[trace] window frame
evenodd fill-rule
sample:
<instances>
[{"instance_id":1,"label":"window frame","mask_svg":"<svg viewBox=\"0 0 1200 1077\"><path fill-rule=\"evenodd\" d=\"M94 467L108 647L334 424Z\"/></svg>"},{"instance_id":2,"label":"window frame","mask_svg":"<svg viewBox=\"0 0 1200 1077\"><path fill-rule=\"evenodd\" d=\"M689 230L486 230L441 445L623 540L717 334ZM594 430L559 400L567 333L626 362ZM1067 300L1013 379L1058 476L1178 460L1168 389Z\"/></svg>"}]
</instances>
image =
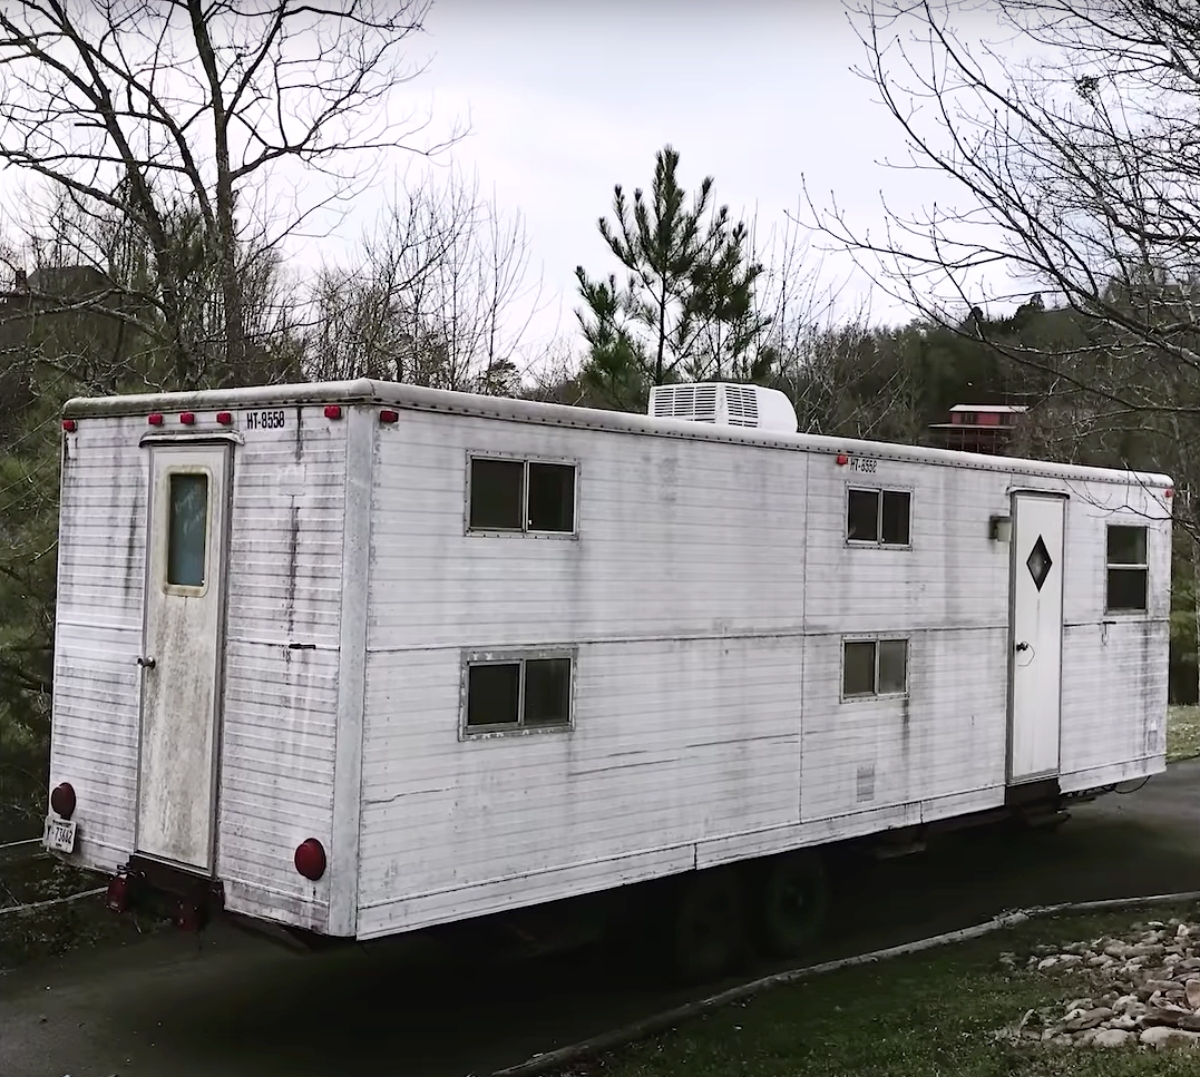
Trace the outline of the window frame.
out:
<instances>
[{"instance_id":1,"label":"window frame","mask_svg":"<svg viewBox=\"0 0 1200 1077\"><path fill-rule=\"evenodd\" d=\"M465 650L461 653L458 737L459 741L473 741L505 737L571 733L576 727L576 692L578 669L578 646L559 646L554 647L486 649L480 648ZM480 665L521 665L518 690L518 722L468 727L470 669ZM568 719L565 723L547 724L531 726L524 724L525 685L526 679L525 664L529 661L565 659L571 662L568 692Z\"/></svg>"},{"instance_id":2,"label":"window frame","mask_svg":"<svg viewBox=\"0 0 1200 1077\"><path fill-rule=\"evenodd\" d=\"M464 532L465 536L505 537L519 537L535 539L577 540L579 535L580 461L574 458L513 454L486 450L467 450L466 466L464 520ZM522 489L521 528L475 528L471 526L471 514L473 463L476 459L523 464ZM529 483L530 465L541 464L573 468L574 474L572 508L572 528L568 531L532 529L529 525Z\"/></svg>"},{"instance_id":3,"label":"window frame","mask_svg":"<svg viewBox=\"0 0 1200 1077\"><path fill-rule=\"evenodd\" d=\"M844 545L851 548L862 549L913 550L913 529L915 490L909 486L872 486L851 481L846 484L844 496L841 527ZM851 538L849 534L849 518L850 496L852 491L877 494L876 539L867 539ZM883 496L887 493L899 493L908 495L908 541L904 543L883 542Z\"/></svg>"},{"instance_id":4,"label":"window frame","mask_svg":"<svg viewBox=\"0 0 1200 1077\"><path fill-rule=\"evenodd\" d=\"M839 698L841 703L854 703L908 698L910 690L910 659L912 652L912 636L895 633L882 633L880 634L860 634L844 635L840 637L839 656ZM873 691L869 693L846 693L846 649L848 644L864 644L869 643L874 645L874 656ZM886 692L879 692L880 674L880 644L888 642L903 642L905 646L904 677L904 687L902 691Z\"/></svg>"},{"instance_id":5,"label":"window frame","mask_svg":"<svg viewBox=\"0 0 1200 1077\"><path fill-rule=\"evenodd\" d=\"M1149 585L1150 537L1150 528L1143 523L1109 522L1105 528L1105 580L1104 611L1106 616L1129 617L1135 618L1149 614L1151 597ZM1114 570L1128 572L1141 572L1144 582L1144 604L1139 607L1113 607L1110 602L1111 586L1110 588L1111 575ZM1144 560L1140 563L1119 563L1110 561L1108 545L1110 532L1114 528L1119 528L1142 531L1144 538Z\"/></svg>"},{"instance_id":6,"label":"window frame","mask_svg":"<svg viewBox=\"0 0 1200 1077\"><path fill-rule=\"evenodd\" d=\"M213 496L215 484L211 468L201 464L168 464L160 474L160 488L157 495L161 500L161 507L157 514L158 540L161 544L161 564L159 585L163 594L182 597L203 597L208 593L213 564L212 555L214 513ZM169 583L170 558L171 496L172 479L175 475L202 476L205 480L205 513L204 580L200 586Z\"/></svg>"}]
</instances>

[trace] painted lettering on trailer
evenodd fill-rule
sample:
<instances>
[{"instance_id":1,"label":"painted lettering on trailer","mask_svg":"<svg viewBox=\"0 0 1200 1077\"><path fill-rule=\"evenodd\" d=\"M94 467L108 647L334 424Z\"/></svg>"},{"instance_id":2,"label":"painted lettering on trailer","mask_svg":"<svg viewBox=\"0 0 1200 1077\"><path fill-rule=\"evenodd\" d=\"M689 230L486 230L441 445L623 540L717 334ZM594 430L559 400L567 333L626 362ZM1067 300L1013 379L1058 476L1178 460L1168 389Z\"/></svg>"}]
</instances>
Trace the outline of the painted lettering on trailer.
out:
<instances>
[{"instance_id":1,"label":"painted lettering on trailer","mask_svg":"<svg viewBox=\"0 0 1200 1077\"><path fill-rule=\"evenodd\" d=\"M850 465L852 471L867 473L874 473L877 469L878 460L859 458L851 458Z\"/></svg>"},{"instance_id":2,"label":"painted lettering on trailer","mask_svg":"<svg viewBox=\"0 0 1200 1077\"><path fill-rule=\"evenodd\" d=\"M249 430L258 430L281 429L286 425L286 413L282 410L272 410L268 411L250 411L243 414L244 427Z\"/></svg>"}]
</instances>

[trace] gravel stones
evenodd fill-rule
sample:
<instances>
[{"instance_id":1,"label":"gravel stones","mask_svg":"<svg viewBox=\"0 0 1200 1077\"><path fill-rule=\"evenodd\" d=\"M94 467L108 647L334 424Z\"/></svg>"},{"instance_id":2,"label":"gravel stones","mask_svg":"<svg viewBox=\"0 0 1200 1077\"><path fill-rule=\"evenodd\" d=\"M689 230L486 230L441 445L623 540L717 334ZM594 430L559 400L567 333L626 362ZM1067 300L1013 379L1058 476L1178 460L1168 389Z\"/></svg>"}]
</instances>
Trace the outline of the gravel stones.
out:
<instances>
[{"instance_id":1,"label":"gravel stones","mask_svg":"<svg viewBox=\"0 0 1200 1077\"><path fill-rule=\"evenodd\" d=\"M1037 946L1024 963L1011 951L1000 956L1001 966L1016 975L1023 966L1027 973L1048 974L1070 973L1089 992L1060 1007L1027 1011L1020 1021L996 1033L1001 1038L1055 1047L1160 1050L1194 1049L1200 1046L1200 924L1176 919L1134 924L1127 938L1108 937L1071 943L1063 947Z\"/></svg>"}]
</instances>

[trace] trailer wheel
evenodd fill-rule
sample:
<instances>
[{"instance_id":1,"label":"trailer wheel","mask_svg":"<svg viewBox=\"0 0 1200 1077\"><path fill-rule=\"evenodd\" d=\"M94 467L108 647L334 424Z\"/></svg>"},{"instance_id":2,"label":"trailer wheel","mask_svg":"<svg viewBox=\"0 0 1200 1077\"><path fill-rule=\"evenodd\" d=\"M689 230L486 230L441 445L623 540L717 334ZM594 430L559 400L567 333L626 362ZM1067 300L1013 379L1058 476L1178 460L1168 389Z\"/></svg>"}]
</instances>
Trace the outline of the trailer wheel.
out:
<instances>
[{"instance_id":1,"label":"trailer wheel","mask_svg":"<svg viewBox=\"0 0 1200 1077\"><path fill-rule=\"evenodd\" d=\"M817 939L824 924L830 901L828 876L821 855L810 851L779 855L766 863L756 894L758 907L755 925L759 943L764 951L774 956L791 957L801 953Z\"/></svg>"},{"instance_id":2,"label":"trailer wheel","mask_svg":"<svg viewBox=\"0 0 1200 1077\"><path fill-rule=\"evenodd\" d=\"M745 953L744 905L740 878L734 871L727 869L712 869L685 876L680 882L673 907L673 929L669 934L672 967L679 978L691 982L713 979L732 968Z\"/></svg>"}]
</instances>

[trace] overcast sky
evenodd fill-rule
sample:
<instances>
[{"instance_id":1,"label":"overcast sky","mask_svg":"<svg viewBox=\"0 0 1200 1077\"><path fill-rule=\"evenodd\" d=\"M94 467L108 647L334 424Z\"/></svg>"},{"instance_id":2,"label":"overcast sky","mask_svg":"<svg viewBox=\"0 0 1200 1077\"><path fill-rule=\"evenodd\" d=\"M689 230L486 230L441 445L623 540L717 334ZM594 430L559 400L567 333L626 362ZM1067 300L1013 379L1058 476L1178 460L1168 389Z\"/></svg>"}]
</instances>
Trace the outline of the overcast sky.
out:
<instances>
[{"instance_id":1,"label":"overcast sky","mask_svg":"<svg viewBox=\"0 0 1200 1077\"><path fill-rule=\"evenodd\" d=\"M611 212L613 185L649 186L656 151L669 143L681 153L680 177L692 191L706 174L715 177L715 197L741 218L756 217L760 237L785 224L785 213L801 210L804 182L819 208L836 199L856 230L879 230L885 221L880 196L901 213L961 199L961 193L925 174L888 169L879 162L907 158L900 128L875 99L879 90L851 70L866 58L841 0L504 0L435 0L421 36L411 39L411 58L429 63L426 71L396 94L393 107L432 114L429 139L469 121L469 133L444 156L475 177L501 213L524 215L529 242L529 281L542 280L542 306L528 343L577 336L574 270L580 263L595 277L619 268L598 235L596 219ZM348 258L353 244L375 222L393 185L385 174L329 236L288 242L287 252L298 270ZM810 265L829 290L849 279L841 309L848 311L871 290L845 256L827 255L818 267L826 237L812 236ZM983 0L953 0L960 28L996 28ZM906 312L877 292L869 297L873 319L900 320ZM18 178L11 169L0 177L0 202L18 207ZM289 193L281 175L265 185L266 202L284 203ZM417 157L396 162L415 178L426 167ZM312 193L312 176L298 182Z\"/></svg>"},{"instance_id":2,"label":"overcast sky","mask_svg":"<svg viewBox=\"0 0 1200 1077\"><path fill-rule=\"evenodd\" d=\"M865 57L840 0L691 0L612 0L603 4L566 0L437 0L426 24L431 65L417 85L430 96L437 125L470 116L471 134L451 151L456 161L476 173L502 210L520 209L527 221L534 272L543 274L548 308L537 321L540 333L574 332L574 267L581 263L594 275L617 268L597 232L596 219L610 211L613 185L648 186L655 152L668 142L680 151L682 181L692 190L707 173L714 176L717 199L738 214L757 215L763 232L799 206L803 180L822 207L832 191L857 225L882 224L881 189L899 209L916 209L931 199L930 177L888 170L876 162L906 156L899 128L876 101L876 88L850 70ZM851 268L845 259L825 258L829 281L845 279ZM876 295L873 313L897 317L896 304Z\"/></svg>"}]
</instances>

